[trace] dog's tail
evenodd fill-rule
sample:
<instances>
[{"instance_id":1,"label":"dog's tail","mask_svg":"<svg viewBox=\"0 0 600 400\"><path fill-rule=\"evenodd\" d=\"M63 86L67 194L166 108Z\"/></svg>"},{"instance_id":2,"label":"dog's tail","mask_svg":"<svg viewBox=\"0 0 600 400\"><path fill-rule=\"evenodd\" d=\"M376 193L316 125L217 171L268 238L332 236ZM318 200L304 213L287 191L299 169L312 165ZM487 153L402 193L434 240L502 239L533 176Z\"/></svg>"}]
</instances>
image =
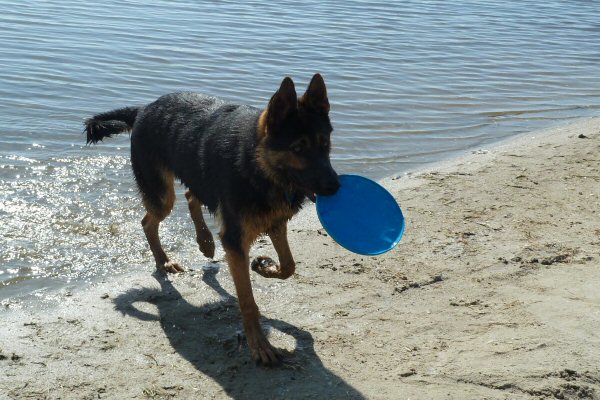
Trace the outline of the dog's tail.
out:
<instances>
[{"instance_id":1,"label":"dog's tail","mask_svg":"<svg viewBox=\"0 0 600 400\"><path fill-rule=\"evenodd\" d=\"M107 137L127 131L131 130L140 109L140 107L126 107L95 115L84 122L85 127L84 132L86 135L86 143L88 144L92 143L95 144Z\"/></svg>"}]
</instances>

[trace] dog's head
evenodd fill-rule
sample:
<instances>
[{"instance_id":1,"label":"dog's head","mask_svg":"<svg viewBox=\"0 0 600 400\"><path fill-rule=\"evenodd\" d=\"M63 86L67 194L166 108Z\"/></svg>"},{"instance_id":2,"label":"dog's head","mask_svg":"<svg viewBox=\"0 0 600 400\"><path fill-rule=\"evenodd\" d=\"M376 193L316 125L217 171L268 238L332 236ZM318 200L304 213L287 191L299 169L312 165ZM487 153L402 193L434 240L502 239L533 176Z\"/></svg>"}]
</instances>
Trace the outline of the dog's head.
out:
<instances>
[{"instance_id":1,"label":"dog's head","mask_svg":"<svg viewBox=\"0 0 600 400\"><path fill-rule=\"evenodd\" d=\"M303 96L299 100L292 79L287 77L283 80L279 89L272 97L267 108L261 115L258 128L259 142L257 149L257 161L265 174L278 183L301 191L314 201L314 194L323 195L333 195L340 187L339 179L330 162L330 137L332 128L329 117L329 103L325 83L320 74L315 74Z\"/></svg>"}]
</instances>

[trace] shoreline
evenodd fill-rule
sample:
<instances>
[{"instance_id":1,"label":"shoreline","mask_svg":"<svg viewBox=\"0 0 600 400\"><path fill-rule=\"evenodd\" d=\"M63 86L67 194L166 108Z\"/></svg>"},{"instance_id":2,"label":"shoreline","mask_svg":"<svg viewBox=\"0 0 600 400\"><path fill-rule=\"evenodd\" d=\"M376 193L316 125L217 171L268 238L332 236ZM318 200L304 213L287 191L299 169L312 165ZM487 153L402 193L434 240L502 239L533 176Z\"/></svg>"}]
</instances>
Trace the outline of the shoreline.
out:
<instances>
[{"instance_id":1,"label":"shoreline","mask_svg":"<svg viewBox=\"0 0 600 400\"><path fill-rule=\"evenodd\" d=\"M276 282L252 275L254 291L273 345L287 350L289 362L276 371L256 367L250 361L248 350L237 341L241 323L231 280L222 258L211 264L202 258L184 274L165 279L142 270L57 295L56 306L2 310L5 329L0 330L0 398L250 398L358 398L381 399L412 398L600 398L600 313L600 296L594 282L600 281L600 170L600 117L594 117L519 135L460 156L380 180L401 204L408 225L399 247L379 257L358 256L339 247L322 231L312 204L289 223L290 246L297 262L297 274L287 281ZM262 239L252 248L251 255L275 255L270 243Z\"/></svg>"},{"instance_id":2,"label":"shoreline","mask_svg":"<svg viewBox=\"0 0 600 400\"><path fill-rule=\"evenodd\" d=\"M13 288L13 284L5 287L7 291L12 291L13 295L0 299L0 307L26 308L35 303L40 306L51 307L56 303L56 299L60 298L66 293L79 290L88 285L96 285L108 278L97 276L90 279L77 278L72 283L69 278L60 275L55 277L46 276L41 278L42 281L58 281L63 283L59 285L52 283L48 285L44 282L42 286L29 284L26 289L31 289L30 294L20 288ZM514 142L523 140L533 134L540 136L569 125L583 123L598 117L582 117L578 118L571 118L556 125L528 132L524 132L493 141L483 146L477 146L460 151L454 150L448 156L436 161L423 164L399 173L393 173L375 180L385 186L387 181L396 180L403 177L410 176L456 163L463 159L467 159L476 153L483 154L506 145L510 146ZM208 217L207 222L216 238L216 221ZM320 222L312 217L294 216L294 221L304 218L310 218L311 222L316 222L320 228ZM303 209L313 209L314 205L307 201ZM125 278L132 273L118 272L120 278ZM30 283L38 279L38 277L24 279ZM123 145L111 143L118 148ZM303 215L315 214L311 210L309 214L304 213ZM148 273L151 269L142 273Z\"/></svg>"}]
</instances>

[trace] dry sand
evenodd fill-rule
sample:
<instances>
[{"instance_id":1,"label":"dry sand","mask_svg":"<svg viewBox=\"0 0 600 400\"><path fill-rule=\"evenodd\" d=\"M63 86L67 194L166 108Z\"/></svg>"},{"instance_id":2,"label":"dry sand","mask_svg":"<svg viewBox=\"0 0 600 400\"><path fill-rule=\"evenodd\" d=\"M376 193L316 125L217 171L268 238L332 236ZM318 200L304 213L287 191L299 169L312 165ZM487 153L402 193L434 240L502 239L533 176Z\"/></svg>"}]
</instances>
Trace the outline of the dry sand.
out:
<instances>
[{"instance_id":1,"label":"dry sand","mask_svg":"<svg viewBox=\"0 0 600 400\"><path fill-rule=\"evenodd\" d=\"M398 198L407 219L406 235L396 250L374 258L353 255L333 243L320 227L311 206L291 223L290 242L298 264L297 275L286 281L267 280L253 273L254 290L273 344L289 351L285 366L274 370L254 366L239 335L241 325L232 283L223 259L211 264L198 253L198 262L187 273L167 278L153 274L149 253L147 270L64 294L60 305L48 308L30 307L1 309L0 355L0 398L71 399L123 398L233 399L459 399L600 398L600 117L517 138L505 144L405 176L384 180L384 185ZM254 246L253 255L275 255L271 246L264 239ZM119 240L143 240L141 229L139 237Z\"/></svg>"}]
</instances>

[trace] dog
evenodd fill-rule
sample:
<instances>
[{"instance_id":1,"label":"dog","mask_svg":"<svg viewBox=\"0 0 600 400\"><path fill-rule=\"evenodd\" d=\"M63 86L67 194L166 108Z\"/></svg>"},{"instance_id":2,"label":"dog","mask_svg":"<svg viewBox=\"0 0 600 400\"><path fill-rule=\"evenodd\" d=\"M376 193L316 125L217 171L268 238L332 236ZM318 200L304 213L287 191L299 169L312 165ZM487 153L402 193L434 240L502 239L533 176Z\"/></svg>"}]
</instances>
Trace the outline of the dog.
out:
<instances>
[{"instance_id":1,"label":"dog","mask_svg":"<svg viewBox=\"0 0 600 400\"><path fill-rule=\"evenodd\" d=\"M186 187L185 195L195 230L200 251L208 258L214 258L215 242L203 218L202 205L219 220L219 236L235 286L248 345L252 358L259 364L270 366L281 363L282 353L269 343L260 326L258 309L253 296L250 278L250 267L263 277L285 279L295 274L295 264L287 239L287 223L300 209L307 198L314 202L316 195L332 195L340 188L340 181L330 162L330 139L332 128L329 116L330 105L324 80L320 74L314 74L305 93L299 99L292 78L285 77L265 109L227 103L219 98L188 92L168 94L145 106L121 108L93 116L84 122L87 144L92 144L119 133L131 131L131 160L133 172L146 212L141 223L158 269L171 273L184 272L183 268L167 256L162 247L159 236L159 225L171 211L175 202L174 181L178 178ZM279 263L267 257L258 257L249 263L249 249L258 237L265 234L269 236L277 253Z\"/></svg>"}]
</instances>

